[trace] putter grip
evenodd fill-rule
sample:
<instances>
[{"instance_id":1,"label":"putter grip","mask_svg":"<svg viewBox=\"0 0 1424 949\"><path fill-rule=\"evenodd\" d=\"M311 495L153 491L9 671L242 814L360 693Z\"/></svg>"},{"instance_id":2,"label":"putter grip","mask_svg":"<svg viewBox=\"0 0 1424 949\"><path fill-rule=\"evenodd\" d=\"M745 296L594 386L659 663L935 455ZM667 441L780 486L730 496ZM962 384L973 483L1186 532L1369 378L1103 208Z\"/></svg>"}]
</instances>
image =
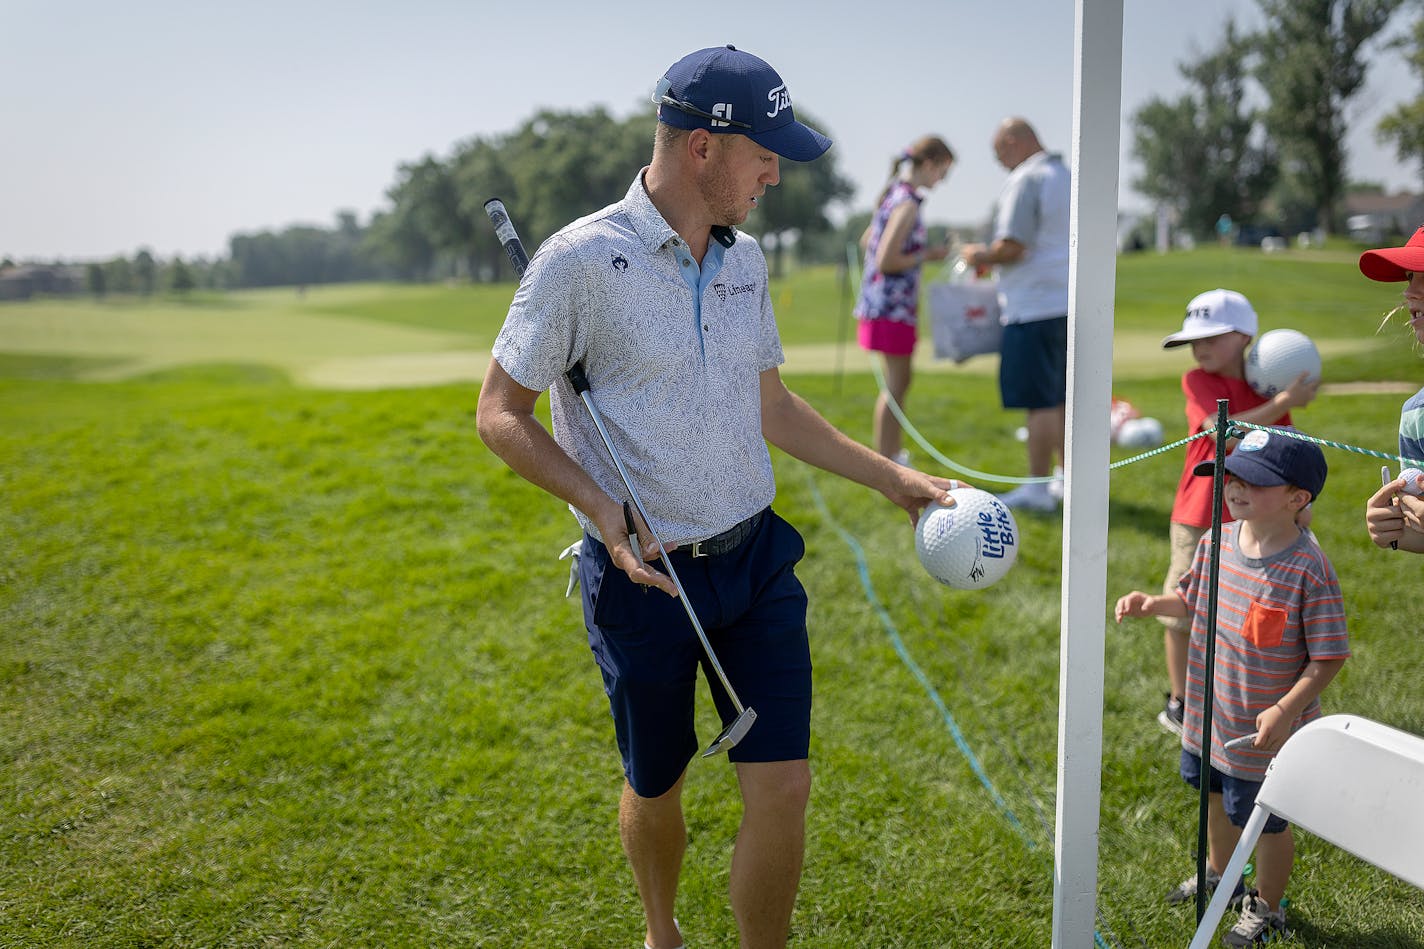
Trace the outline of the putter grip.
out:
<instances>
[{"instance_id":1,"label":"putter grip","mask_svg":"<svg viewBox=\"0 0 1424 949\"><path fill-rule=\"evenodd\" d=\"M529 259L517 234L501 199L491 198L485 202L484 208L494 226L497 236L505 250L517 274L522 277L529 264Z\"/></svg>"},{"instance_id":2,"label":"putter grip","mask_svg":"<svg viewBox=\"0 0 1424 949\"><path fill-rule=\"evenodd\" d=\"M577 394L581 395L590 390L590 385L581 362L577 362L566 372L566 376Z\"/></svg>"}]
</instances>

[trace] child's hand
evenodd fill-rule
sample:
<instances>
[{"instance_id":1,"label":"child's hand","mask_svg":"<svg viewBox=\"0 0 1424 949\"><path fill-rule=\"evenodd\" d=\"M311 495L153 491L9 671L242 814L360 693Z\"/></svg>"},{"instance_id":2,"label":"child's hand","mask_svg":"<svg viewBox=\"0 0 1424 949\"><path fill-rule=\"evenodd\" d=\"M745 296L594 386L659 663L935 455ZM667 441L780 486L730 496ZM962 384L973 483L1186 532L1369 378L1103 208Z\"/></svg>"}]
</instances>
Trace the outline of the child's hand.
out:
<instances>
[{"instance_id":1,"label":"child's hand","mask_svg":"<svg viewBox=\"0 0 1424 949\"><path fill-rule=\"evenodd\" d=\"M1278 703L1260 712L1256 718L1257 736L1251 746L1257 750L1273 752L1278 750L1291 735L1291 720L1286 717L1286 713Z\"/></svg>"},{"instance_id":2,"label":"child's hand","mask_svg":"<svg viewBox=\"0 0 1424 949\"><path fill-rule=\"evenodd\" d=\"M1309 372L1302 372L1283 392L1287 409L1308 405L1316 397L1320 384L1320 380L1309 381Z\"/></svg>"},{"instance_id":3,"label":"child's hand","mask_svg":"<svg viewBox=\"0 0 1424 949\"><path fill-rule=\"evenodd\" d=\"M1120 624L1124 617L1142 617L1154 615L1151 609L1151 605L1156 598L1151 595L1141 591L1134 591L1118 599L1114 613L1116 621Z\"/></svg>"}]
</instances>

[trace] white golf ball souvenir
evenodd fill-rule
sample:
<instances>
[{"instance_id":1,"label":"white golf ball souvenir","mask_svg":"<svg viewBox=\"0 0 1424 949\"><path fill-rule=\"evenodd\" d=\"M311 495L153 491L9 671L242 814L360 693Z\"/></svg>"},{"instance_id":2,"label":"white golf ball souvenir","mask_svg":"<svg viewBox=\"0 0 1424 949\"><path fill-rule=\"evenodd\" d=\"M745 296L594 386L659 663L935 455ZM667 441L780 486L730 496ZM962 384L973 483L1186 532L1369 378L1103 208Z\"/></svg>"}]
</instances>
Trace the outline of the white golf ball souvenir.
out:
<instances>
[{"instance_id":1,"label":"white golf ball souvenir","mask_svg":"<svg viewBox=\"0 0 1424 949\"><path fill-rule=\"evenodd\" d=\"M960 487L949 492L956 503L952 508L931 503L922 513L916 526L916 550L921 563L928 573L945 585L958 589L982 589L998 581L1010 570L1017 556L1018 534L1016 523L1009 508L993 494L976 488Z\"/></svg>"},{"instance_id":2,"label":"white golf ball souvenir","mask_svg":"<svg viewBox=\"0 0 1424 949\"><path fill-rule=\"evenodd\" d=\"M1424 495L1424 471L1414 467L1409 467L1401 470L1399 477L1405 480L1404 493L1416 496Z\"/></svg>"},{"instance_id":3,"label":"white golf ball souvenir","mask_svg":"<svg viewBox=\"0 0 1424 949\"><path fill-rule=\"evenodd\" d=\"M1117 430L1115 441L1119 446L1130 448L1150 448L1161 444L1164 436L1163 426L1159 420L1149 417L1126 419Z\"/></svg>"},{"instance_id":4,"label":"white golf ball souvenir","mask_svg":"<svg viewBox=\"0 0 1424 949\"><path fill-rule=\"evenodd\" d=\"M1245 377L1251 388L1261 396L1269 398L1287 388L1304 371L1311 381L1318 381L1321 376L1321 358L1315 344L1304 334L1292 329L1275 329L1262 334L1248 352L1245 362Z\"/></svg>"}]
</instances>

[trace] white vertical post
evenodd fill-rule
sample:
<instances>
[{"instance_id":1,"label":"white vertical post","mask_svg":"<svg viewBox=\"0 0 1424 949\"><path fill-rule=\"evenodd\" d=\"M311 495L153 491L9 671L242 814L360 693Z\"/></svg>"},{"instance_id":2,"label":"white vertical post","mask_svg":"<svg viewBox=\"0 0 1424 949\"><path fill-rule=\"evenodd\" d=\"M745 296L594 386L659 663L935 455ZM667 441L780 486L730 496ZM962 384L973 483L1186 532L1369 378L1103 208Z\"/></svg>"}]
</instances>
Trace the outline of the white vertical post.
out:
<instances>
[{"instance_id":1,"label":"white vertical post","mask_svg":"<svg viewBox=\"0 0 1424 949\"><path fill-rule=\"evenodd\" d=\"M1055 874L1052 946L1064 949L1094 946L1100 805L1108 505L1109 412L1112 384L1112 345L1119 160L1123 0L1076 0L1075 29L1069 336L1062 588Z\"/></svg>"}]
</instances>

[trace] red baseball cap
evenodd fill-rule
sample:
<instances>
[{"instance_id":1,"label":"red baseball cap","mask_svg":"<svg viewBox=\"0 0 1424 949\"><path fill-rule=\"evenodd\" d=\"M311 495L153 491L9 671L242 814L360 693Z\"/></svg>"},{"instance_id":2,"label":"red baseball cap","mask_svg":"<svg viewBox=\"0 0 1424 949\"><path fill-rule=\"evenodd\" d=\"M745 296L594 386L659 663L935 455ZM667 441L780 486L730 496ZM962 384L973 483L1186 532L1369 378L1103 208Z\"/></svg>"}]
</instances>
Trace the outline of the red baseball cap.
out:
<instances>
[{"instance_id":1,"label":"red baseball cap","mask_svg":"<svg viewBox=\"0 0 1424 949\"><path fill-rule=\"evenodd\" d=\"M1370 279L1383 282L1396 282L1409 280L1409 273L1424 273L1424 227L1420 227L1404 246L1369 250L1360 255L1359 264L1360 271Z\"/></svg>"}]
</instances>

